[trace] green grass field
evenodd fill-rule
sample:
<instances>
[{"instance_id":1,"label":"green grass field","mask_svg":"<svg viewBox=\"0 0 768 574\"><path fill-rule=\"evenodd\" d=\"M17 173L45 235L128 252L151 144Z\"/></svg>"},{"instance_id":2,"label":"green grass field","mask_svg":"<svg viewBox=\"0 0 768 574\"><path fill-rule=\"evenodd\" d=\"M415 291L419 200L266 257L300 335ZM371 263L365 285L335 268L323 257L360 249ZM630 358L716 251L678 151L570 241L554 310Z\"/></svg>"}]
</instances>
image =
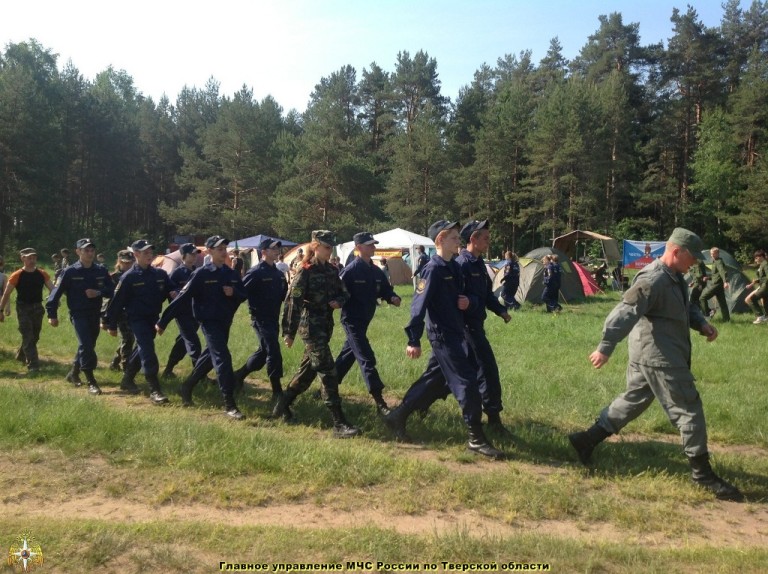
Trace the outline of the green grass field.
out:
<instances>
[{"instance_id":1,"label":"green grass field","mask_svg":"<svg viewBox=\"0 0 768 574\"><path fill-rule=\"evenodd\" d=\"M421 572L435 564L440 571L475 563L500 569L512 563L548 563L554 572L764 572L768 557L768 450L765 417L768 407L763 355L768 326L753 326L751 315L736 315L729 325L714 320L721 337L709 344L694 334L694 370L705 405L715 469L746 492L744 504L719 502L691 484L676 432L657 405L596 451L594 469L580 467L566 439L567 433L586 427L624 385L626 343L599 372L586 359L599 340L604 318L620 296L610 293L565 308L559 317L527 305L507 324L492 316L486 326L498 358L504 390L504 417L515 439L494 441L510 455L508 460L493 463L468 453L458 407L453 397L438 403L424 420L414 415L408 426L416 445L396 444L378 417L355 366L341 388L348 418L363 429L363 437L345 441L332 439L328 410L309 391L296 402L297 426L270 420L270 387L263 372L251 374L239 405L248 418L240 423L225 419L216 386L201 384L196 391L197 408L181 409L177 393L181 378L164 383L172 404L156 408L145 396L127 397L117 392L120 375L105 368L118 342L103 333L97 346L103 395L95 398L63 381L76 345L73 330L65 320L57 330L45 325L40 343L43 371L31 379L13 357L19 339L14 315L0 325L0 479L2 490L1 542L8 547L25 531L41 544L46 559L39 572L218 572L220 562L264 564L374 562L357 568L364 572L417 562ZM408 319L411 287L403 286L403 307L380 307L369 332L390 404L396 404L427 361L406 359L403 327ZM230 343L237 368L253 350L255 341L244 306L237 316ZM304 346L300 342L284 352L286 382L297 366ZM162 366L177 332L173 326L156 342ZM344 335L338 327L331 346L338 351ZM182 378L191 368L187 360L176 369Z\"/></svg>"}]
</instances>

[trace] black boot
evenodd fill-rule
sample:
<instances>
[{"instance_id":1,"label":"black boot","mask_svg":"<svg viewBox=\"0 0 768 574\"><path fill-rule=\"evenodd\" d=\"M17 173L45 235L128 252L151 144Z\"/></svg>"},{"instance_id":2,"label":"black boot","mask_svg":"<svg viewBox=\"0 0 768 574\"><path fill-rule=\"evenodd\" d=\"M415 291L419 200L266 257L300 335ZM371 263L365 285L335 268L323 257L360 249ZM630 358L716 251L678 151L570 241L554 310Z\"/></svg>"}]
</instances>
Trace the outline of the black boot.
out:
<instances>
[{"instance_id":1,"label":"black boot","mask_svg":"<svg viewBox=\"0 0 768 574\"><path fill-rule=\"evenodd\" d=\"M110 370L116 371L120 371L121 369L121 358L119 353L116 353L113 358L110 364Z\"/></svg>"},{"instance_id":2,"label":"black boot","mask_svg":"<svg viewBox=\"0 0 768 574\"><path fill-rule=\"evenodd\" d=\"M281 418L285 422L291 422L293 419L293 414L290 408L290 406L297 396L295 390L289 387L282 393L274 407L272 414L272 418Z\"/></svg>"},{"instance_id":3,"label":"black boot","mask_svg":"<svg viewBox=\"0 0 768 574\"><path fill-rule=\"evenodd\" d=\"M570 443L577 452L580 462L585 465L589 464L593 450L598 444L607 438L612 434L596 423L592 427L582 432L573 433L568 436Z\"/></svg>"},{"instance_id":4,"label":"black boot","mask_svg":"<svg viewBox=\"0 0 768 574\"><path fill-rule=\"evenodd\" d=\"M384 421L386 425L393 433L398 441L403 442L412 442L406 431L406 426L407 420L412 411L410 408L403 404L397 407L398 408L393 409L387 414L383 416Z\"/></svg>"},{"instance_id":5,"label":"black boot","mask_svg":"<svg viewBox=\"0 0 768 574\"><path fill-rule=\"evenodd\" d=\"M500 417L500 413L497 412L493 413L487 413L487 424L489 429L496 434L502 437L508 438L512 437L512 434L503 424Z\"/></svg>"},{"instance_id":6,"label":"black boot","mask_svg":"<svg viewBox=\"0 0 768 574\"><path fill-rule=\"evenodd\" d=\"M244 386L244 382L247 375L246 367L242 367L234 372L234 393L239 394L241 390L242 390Z\"/></svg>"},{"instance_id":7,"label":"black boot","mask_svg":"<svg viewBox=\"0 0 768 574\"><path fill-rule=\"evenodd\" d=\"M277 400L283 393L283 389L281 383L281 378L278 376L272 375L274 376L270 376L270 383L272 390L272 396L273 400Z\"/></svg>"},{"instance_id":8,"label":"black boot","mask_svg":"<svg viewBox=\"0 0 768 574\"><path fill-rule=\"evenodd\" d=\"M235 420L241 420L245 419L245 415L239 410L234 400L234 396L229 396L225 398L225 412L227 416Z\"/></svg>"},{"instance_id":9,"label":"black boot","mask_svg":"<svg viewBox=\"0 0 768 574\"><path fill-rule=\"evenodd\" d=\"M179 390L179 393L182 400L182 407L193 407L194 405L193 399L192 397L194 388L200 380L189 375L183 382Z\"/></svg>"},{"instance_id":10,"label":"black boot","mask_svg":"<svg viewBox=\"0 0 768 574\"><path fill-rule=\"evenodd\" d=\"M166 366L163 371L160 377L164 380L172 379L176 377L175 373L173 371L173 367Z\"/></svg>"},{"instance_id":11,"label":"black boot","mask_svg":"<svg viewBox=\"0 0 768 574\"><path fill-rule=\"evenodd\" d=\"M67 374L65 378L68 382L72 383L74 386L78 387L82 385L82 382L79 376L80 368L79 364L76 361L72 366L71 370Z\"/></svg>"},{"instance_id":12,"label":"black boot","mask_svg":"<svg viewBox=\"0 0 768 574\"><path fill-rule=\"evenodd\" d=\"M139 394L141 391L135 383L135 375L136 373L130 370L126 370L123 375L120 385L120 390L121 390L129 394Z\"/></svg>"},{"instance_id":13,"label":"black boot","mask_svg":"<svg viewBox=\"0 0 768 574\"><path fill-rule=\"evenodd\" d=\"M705 453L694 457L688 457L690 465L692 471L691 478L693 482L713 493L718 500L743 501L743 494L735 487L716 475L711 467L709 459L709 454Z\"/></svg>"},{"instance_id":14,"label":"black boot","mask_svg":"<svg viewBox=\"0 0 768 574\"><path fill-rule=\"evenodd\" d=\"M380 415L384 416L389 415L391 411L383 397L381 393L377 392L378 393L370 393L375 403L377 411Z\"/></svg>"},{"instance_id":15,"label":"black boot","mask_svg":"<svg viewBox=\"0 0 768 574\"><path fill-rule=\"evenodd\" d=\"M88 383L88 392L94 395L98 395L102 394L102 392L96 381L92 370L82 370L85 376Z\"/></svg>"},{"instance_id":16,"label":"black boot","mask_svg":"<svg viewBox=\"0 0 768 574\"><path fill-rule=\"evenodd\" d=\"M495 459L501 459L505 457L504 453L496 448L489 442L484 433L481 424L471 425L468 427L469 439L467 447L470 451Z\"/></svg>"},{"instance_id":17,"label":"black boot","mask_svg":"<svg viewBox=\"0 0 768 574\"><path fill-rule=\"evenodd\" d=\"M170 402L166 395L162 392L158 378L156 374L151 375L145 375L150 388L150 399L153 403L158 405Z\"/></svg>"},{"instance_id":18,"label":"black boot","mask_svg":"<svg viewBox=\"0 0 768 574\"><path fill-rule=\"evenodd\" d=\"M329 407L332 417L334 425L333 432L333 436L336 438L351 438L360 434L360 430L349 423L345 418L340 403Z\"/></svg>"}]
</instances>

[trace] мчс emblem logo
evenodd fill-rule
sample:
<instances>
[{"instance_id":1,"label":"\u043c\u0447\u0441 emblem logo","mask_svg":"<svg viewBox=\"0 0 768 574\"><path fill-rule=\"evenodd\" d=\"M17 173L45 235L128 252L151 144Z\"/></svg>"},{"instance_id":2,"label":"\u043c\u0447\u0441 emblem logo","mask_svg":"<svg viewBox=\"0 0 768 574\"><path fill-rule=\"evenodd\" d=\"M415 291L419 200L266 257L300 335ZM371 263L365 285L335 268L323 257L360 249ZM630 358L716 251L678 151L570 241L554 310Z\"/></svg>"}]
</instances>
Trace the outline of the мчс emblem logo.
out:
<instances>
[{"instance_id":1,"label":"\u043c\u0447\u0441 emblem logo","mask_svg":"<svg viewBox=\"0 0 768 574\"><path fill-rule=\"evenodd\" d=\"M10 547L8 552L7 565L14 567L20 572L31 572L37 567L43 564L43 552L41 546L28 534L22 534Z\"/></svg>"}]
</instances>

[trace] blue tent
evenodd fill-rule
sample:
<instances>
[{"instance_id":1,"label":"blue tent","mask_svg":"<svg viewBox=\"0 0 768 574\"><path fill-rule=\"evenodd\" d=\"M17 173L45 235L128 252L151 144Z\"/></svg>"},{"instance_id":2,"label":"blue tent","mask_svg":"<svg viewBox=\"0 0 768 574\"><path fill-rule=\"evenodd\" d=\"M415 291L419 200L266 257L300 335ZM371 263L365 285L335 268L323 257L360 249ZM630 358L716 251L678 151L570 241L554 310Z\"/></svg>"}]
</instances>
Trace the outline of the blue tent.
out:
<instances>
[{"instance_id":1,"label":"blue tent","mask_svg":"<svg viewBox=\"0 0 768 574\"><path fill-rule=\"evenodd\" d=\"M287 240L263 234L259 234L251 237L240 239L230 242L230 247L234 247L236 245L239 249L250 248L258 248L259 244L265 239L270 238L280 241L284 247L293 247L297 245L297 243Z\"/></svg>"}]
</instances>

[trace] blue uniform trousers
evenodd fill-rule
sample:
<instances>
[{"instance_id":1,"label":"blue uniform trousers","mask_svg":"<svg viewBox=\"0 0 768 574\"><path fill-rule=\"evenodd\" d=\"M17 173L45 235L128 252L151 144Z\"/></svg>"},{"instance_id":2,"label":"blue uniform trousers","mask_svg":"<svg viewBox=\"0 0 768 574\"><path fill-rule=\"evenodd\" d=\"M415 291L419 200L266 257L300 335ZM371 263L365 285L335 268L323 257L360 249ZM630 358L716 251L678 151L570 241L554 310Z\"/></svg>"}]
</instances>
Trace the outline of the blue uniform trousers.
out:
<instances>
[{"instance_id":1,"label":"blue uniform trousers","mask_svg":"<svg viewBox=\"0 0 768 574\"><path fill-rule=\"evenodd\" d=\"M206 376L212 368L215 369L219 386L223 396L227 401L232 400L235 380L231 355L228 348L228 341L231 322L225 321L208 320L200 323L207 345L197 361L190 378L196 380L200 380Z\"/></svg>"},{"instance_id":2,"label":"blue uniform trousers","mask_svg":"<svg viewBox=\"0 0 768 574\"><path fill-rule=\"evenodd\" d=\"M279 338L279 325L275 323L253 319L250 321L259 341L259 348L247 360L245 366L246 374L251 372L258 371L266 365L267 369L267 374L270 380L280 379L283 375L283 364Z\"/></svg>"},{"instance_id":3,"label":"blue uniform trousers","mask_svg":"<svg viewBox=\"0 0 768 574\"><path fill-rule=\"evenodd\" d=\"M126 372L133 373L137 373L140 368L145 376L157 375L159 368L159 363L155 350L155 346L154 342L156 334L155 327L156 320L151 318L137 318L129 319L129 323L131 330L134 334L136 341L136 346L127 362Z\"/></svg>"},{"instance_id":4,"label":"blue uniform trousers","mask_svg":"<svg viewBox=\"0 0 768 574\"><path fill-rule=\"evenodd\" d=\"M199 358L202 352L202 346L197 332L199 328L199 323L191 316L176 317L176 323L178 327L179 331L169 355L166 370L170 371L187 355L192 359L193 366Z\"/></svg>"},{"instance_id":5,"label":"blue uniform trousers","mask_svg":"<svg viewBox=\"0 0 768 574\"><path fill-rule=\"evenodd\" d=\"M78 347L75 359L75 364L79 364L80 368L84 371L93 371L97 365L97 356L95 350L96 342L100 332L100 321L99 312L93 314L74 316L70 316L70 320L74 327L78 343Z\"/></svg>"},{"instance_id":6,"label":"blue uniform trousers","mask_svg":"<svg viewBox=\"0 0 768 574\"><path fill-rule=\"evenodd\" d=\"M356 360L360 367L364 381L371 395L381 395L384 387L376 367L376 359L367 337L368 323L361 323L342 321L342 326L346 334L346 340L335 362L339 382L341 382Z\"/></svg>"},{"instance_id":7,"label":"blue uniform trousers","mask_svg":"<svg viewBox=\"0 0 768 574\"><path fill-rule=\"evenodd\" d=\"M491 345L487 338L483 326L475 327L465 326L465 334L470 350L470 357L477 368L477 373L483 408L486 413L494 414L502 411L501 387L498 366Z\"/></svg>"},{"instance_id":8,"label":"blue uniform trousers","mask_svg":"<svg viewBox=\"0 0 768 574\"><path fill-rule=\"evenodd\" d=\"M460 405L465 423L470 426L481 425L481 399L476 369L469 357L465 340L449 341L436 339L431 341L432 351L427 367L421 377L411 386L403 400L403 404L410 410L426 408L436 400L446 396L446 384Z\"/></svg>"}]
</instances>

